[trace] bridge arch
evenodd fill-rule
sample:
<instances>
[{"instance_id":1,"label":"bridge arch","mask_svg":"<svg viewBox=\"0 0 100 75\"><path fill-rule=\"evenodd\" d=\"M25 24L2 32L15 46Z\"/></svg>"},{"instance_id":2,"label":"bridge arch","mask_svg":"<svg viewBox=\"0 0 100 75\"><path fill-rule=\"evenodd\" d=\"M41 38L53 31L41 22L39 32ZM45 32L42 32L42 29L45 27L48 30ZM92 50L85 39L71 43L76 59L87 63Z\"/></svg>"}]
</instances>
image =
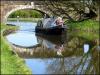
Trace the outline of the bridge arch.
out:
<instances>
[{"instance_id":1,"label":"bridge arch","mask_svg":"<svg viewBox=\"0 0 100 75\"><path fill-rule=\"evenodd\" d=\"M50 11L48 11L42 8L43 7L40 7L36 6L38 7L34 6L36 7L29 5L20 5L20 6L13 8L5 14L4 18L5 24L7 21L7 19L10 14L16 11L24 9L31 9L41 12L43 15L43 13L48 15L49 17L51 15Z\"/></svg>"}]
</instances>

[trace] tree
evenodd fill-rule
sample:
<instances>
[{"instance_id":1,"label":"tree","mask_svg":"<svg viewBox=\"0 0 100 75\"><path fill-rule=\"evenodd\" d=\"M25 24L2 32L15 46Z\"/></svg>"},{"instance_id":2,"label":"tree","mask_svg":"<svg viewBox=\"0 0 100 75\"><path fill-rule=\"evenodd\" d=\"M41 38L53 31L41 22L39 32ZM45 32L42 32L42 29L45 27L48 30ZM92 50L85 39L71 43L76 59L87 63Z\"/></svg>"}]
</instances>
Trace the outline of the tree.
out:
<instances>
[{"instance_id":1,"label":"tree","mask_svg":"<svg viewBox=\"0 0 100 75\"><path fill-rule=\"evenodd\" d=\"M44 5L46 5L46 6L53 14L58 16L62 16L72 21L78 21L86 19L95 18L93 17L98 17L98 12L97 12L99 8L98 5L99 1L93 0L79 0L75 1L71 0L70 1L68 0L66 1L46 1L45 0ZM87 11L89 12L86 12Z\"/></svg>"}]
</instances>

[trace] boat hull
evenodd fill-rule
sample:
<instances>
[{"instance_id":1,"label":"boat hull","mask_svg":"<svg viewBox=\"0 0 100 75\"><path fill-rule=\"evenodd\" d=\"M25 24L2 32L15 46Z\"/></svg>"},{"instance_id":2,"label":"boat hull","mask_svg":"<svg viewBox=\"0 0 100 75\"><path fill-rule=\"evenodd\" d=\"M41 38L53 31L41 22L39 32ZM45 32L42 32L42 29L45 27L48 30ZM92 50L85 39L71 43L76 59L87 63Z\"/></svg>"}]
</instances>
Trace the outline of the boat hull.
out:
<instances>
[{"instance_id":1,"label":"boat hull","mask_svg":"<svg viewBox=\"0 0 100 75\"><path fill-rule=\"evenodd\" d=\"M40 34L41 32L41 34L52 35L60 35L66 31L66 29L67 28L58 26L49 28L43 28L36 26L35 30L36 34Z\"/></svg>"}]
</instances>

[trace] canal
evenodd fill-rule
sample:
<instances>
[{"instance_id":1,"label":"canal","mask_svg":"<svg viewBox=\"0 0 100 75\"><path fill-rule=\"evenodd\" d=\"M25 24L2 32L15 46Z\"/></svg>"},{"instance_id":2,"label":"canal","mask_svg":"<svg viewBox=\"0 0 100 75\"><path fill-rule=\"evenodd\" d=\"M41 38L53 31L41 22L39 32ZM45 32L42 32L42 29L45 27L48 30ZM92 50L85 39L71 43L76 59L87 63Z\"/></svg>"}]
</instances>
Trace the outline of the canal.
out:
<instances>
[{"instance_id":1,"label":"canal","mask_svg":"<svg viewBox=\"0 0 100 75\"><path fill-rule=\"evenodd\" d=\"M21 58L25 60L25 64L30 68L33 74L87 74L95 74L99 72L99 67L98 69L99 61L99 54L100 52L98 44L95 41L95 39L99 39L94 37L98 35L92 35L93 37L92 41L88 36L84 37L84 35L77 35L80 34L79 32L82 34L89 34L86 32L76 31L69 31L69 30L65 33L61 35L39 35L35 33L35 28L36 24L35 22L13 21L9 21L6 23L11 24L17 26L19 26L19 30L16 31L6 36L6 37L12 48L14 53L18 55Z\"/></svg>"}]
</instances>

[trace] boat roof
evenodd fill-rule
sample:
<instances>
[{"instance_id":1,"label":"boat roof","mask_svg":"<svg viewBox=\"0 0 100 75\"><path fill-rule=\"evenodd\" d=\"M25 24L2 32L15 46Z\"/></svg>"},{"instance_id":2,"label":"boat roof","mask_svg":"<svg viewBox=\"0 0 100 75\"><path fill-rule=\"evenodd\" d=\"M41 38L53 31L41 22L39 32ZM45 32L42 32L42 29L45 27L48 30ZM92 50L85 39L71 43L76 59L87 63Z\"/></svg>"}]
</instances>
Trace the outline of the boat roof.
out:
<instances>
[{"instance_id":1,"label":"boat roof","mask_svg":"<svg viewBox=\"0 0 100 75\"><path fill-rule=\"evenodd\" d=\"M43 26L45 28L47 28L54 25L53 23L55 22L56 18L52 17L51 18L47 18L42 20Z\"/></svg>"}]
</instances>

